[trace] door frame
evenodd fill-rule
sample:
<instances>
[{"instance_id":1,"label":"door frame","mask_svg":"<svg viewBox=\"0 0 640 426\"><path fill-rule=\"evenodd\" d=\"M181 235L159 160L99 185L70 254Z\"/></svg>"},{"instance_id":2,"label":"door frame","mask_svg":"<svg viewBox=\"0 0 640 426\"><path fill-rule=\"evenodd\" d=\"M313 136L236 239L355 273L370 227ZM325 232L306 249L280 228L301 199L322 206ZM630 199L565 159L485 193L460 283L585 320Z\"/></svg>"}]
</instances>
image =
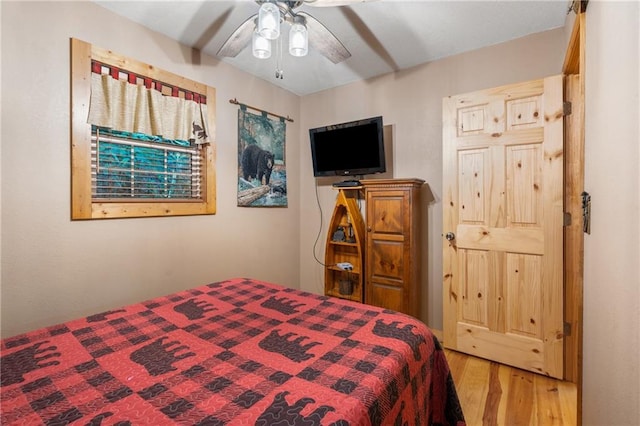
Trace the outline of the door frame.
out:
<instances>
[{"instance_id":1,"label":"door frame","mask_svg":"<svg viewBox=\"0 0 640 426\"><path fill-rule=\"evenodd\" d=\"M565 269L564 274L565 326L565 380L575 383L577 387L577 424L582 425L582 381L583 337L583 288L584 266L584 238L582 210L582 193L584 189L584 133L585 121L584 110L585 88L584 75L585 69L586 15L586 2L580 1L574 10L576 14L563 65L563 73L565 77L565 101L571 102L571 113L565 116L565 211L571 219L565 228L564 243Z\"/></svg>"}]
</instances>

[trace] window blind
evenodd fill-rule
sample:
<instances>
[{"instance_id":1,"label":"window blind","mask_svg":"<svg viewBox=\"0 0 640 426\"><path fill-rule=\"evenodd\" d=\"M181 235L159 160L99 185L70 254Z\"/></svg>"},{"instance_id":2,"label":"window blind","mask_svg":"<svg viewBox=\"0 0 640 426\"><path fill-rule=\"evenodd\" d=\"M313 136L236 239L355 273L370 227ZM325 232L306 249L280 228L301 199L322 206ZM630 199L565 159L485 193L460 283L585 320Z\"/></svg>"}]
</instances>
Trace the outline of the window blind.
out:
<instances>
[{"instance_id":1,"label":"window blind","mask_svg":"<svg viewBox=\"0 0 640 426\"><path fill-rule=\"evenodd\" d=\"M92 198L102 201L132 199L148 200L152 199L175 200L193 200L202 198L202 157L200 145L191 144L187 141L171 140L145 135L111 131L94 127L92 128L91 147L91 156Z\"/></svg>"}]
</instances>

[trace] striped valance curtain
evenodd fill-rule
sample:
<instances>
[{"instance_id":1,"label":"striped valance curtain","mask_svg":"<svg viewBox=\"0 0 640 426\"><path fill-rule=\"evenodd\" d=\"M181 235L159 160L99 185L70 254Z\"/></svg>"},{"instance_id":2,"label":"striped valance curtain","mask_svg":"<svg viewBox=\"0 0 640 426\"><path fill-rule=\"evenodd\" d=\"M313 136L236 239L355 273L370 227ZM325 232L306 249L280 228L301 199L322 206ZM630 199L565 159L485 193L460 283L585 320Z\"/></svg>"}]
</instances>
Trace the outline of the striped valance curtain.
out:
<instances>
[{"instance_id":1,"label":"striped valance curtain","mask_svg":"<svg viewBox=\"0 0 640 426\"><path fill-rule=\"evenodd\" d=\"M144 76L140 76L93 60L92 65L91 94L88 123L100 127L126 132L158 136L168 139L185 140L199 144L210 142L208 130L206 96L167 85Z\"/></svg>"}]
</instances>

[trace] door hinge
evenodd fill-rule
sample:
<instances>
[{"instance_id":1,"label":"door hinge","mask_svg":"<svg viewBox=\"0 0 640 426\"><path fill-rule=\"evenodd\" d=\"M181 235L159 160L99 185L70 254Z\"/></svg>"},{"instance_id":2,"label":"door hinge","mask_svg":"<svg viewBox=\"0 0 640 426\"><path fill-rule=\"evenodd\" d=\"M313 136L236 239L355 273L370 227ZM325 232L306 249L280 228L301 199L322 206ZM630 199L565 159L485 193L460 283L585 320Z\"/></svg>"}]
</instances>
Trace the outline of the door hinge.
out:
<instances>
[{"instance_id":1,"label":"door hinge","mask_svg":"<svg viewBox=\"0 0 640 426\"><path fill-rule=\"evenodd\" d=\"M583 232L589 234L590 234L590 218L591 202L591 198L590 194L585 191L581 193L582 199Z\"/></svg>"},{"instance_id":2,"label":"door hinge","mask_svg":"<svg viewBox=\"0 0 640 426\"><path fill-rule=\"evenodd\" d=\"M563 325L563 333L565 337L567 336L571 336L571 328L572 330L571 323L569 322L564 322Z\"/></svg>"},{"instance_id":3,"label":"door hinge","mask_svg":"<svg viewBox=\"0 0 640 426\"><path fill-rule=\"evenodd\" d=\"M570 102L563 102L563 114L564 116L571 115L572 111L572 103Z\"/></svg>"},{"instance_id":4,"label":"door hinge","mask_svg":"<svg viewBox=\"0 0 640 426\"><path fill-rule=\"evenodd\" d=\"M564 212L563 215L563 226L568 227L566 226L570 226L572 221L571 215L572 214L568 212Z\"/></svg>"}]
</instances>

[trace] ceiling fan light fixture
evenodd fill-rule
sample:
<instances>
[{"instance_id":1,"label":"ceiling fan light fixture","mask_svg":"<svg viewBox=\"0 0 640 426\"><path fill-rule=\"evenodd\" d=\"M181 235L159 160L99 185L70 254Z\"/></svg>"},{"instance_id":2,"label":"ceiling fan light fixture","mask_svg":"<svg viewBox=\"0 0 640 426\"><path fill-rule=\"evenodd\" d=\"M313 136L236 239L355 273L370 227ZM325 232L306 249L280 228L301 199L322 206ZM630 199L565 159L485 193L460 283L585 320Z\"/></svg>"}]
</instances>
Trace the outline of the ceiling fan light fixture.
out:
<instances>
[{"instance_id":1,"label":"ceiling fan light fixture","mask_svg":"<svg viewBox=\"0 0 640 426\"><path fill-rule=\"evenodd\" d=\"M263 37L255 30L252 37L252 48L253 56L260 59L268 59L271 55L271 41Z\"/></svg>"},{"instance_id":2,"label":"ceiling fan light fixture","mask_svg":"<svg viewBox=\"0 0 640 426\"><path fill-rule=\"evenodd\" d=\"M274 40L278 38L280 34L280 11L276 4L269 2L264 2L260 7L258 15L258 31L261 36L269 40Z\"/></svg>"},{"instance_id":3,"label":"ceiling fan light fixture","mask_svg":"<svg viewBox=\"0 0 640 426\"><path fill-rule=\"evenodd\" d=\"M304 23L304 18L300 17L297 17L291 27L289 34L289 53L293 56L298 57L302 57L308 54L308 32L306 27ZM299 21L298 18L302 18Z\"/></svg>"},{"instance_id":4,"label":"ceiling fan light fixture","mask_svg":"<svg viewBox=\"0 0 640 426\"><path fill-rule=\"evenodd\" d=\"M258 58L267 58L271 56L270 50L274 47L266 42L265 38L270 41L277 40L275 51L281 62L285 42L289 44L289 51L292 56L306 56L311 47L336 65L352 55L325 25L303 10L297 11L299 7L311 2L329 2L346 0L255 0L259 10L247 19L233 31L218 51L217 56L222 57L236 57L251 41L255 31L262 36L263 40L257 39L252 42L252 54ZM281 28L283 23L291 26L285 30ZM280 32L287 34L280 39ZM282 40L288 36L290 40Z\"/></svg>"}]
</instances>

